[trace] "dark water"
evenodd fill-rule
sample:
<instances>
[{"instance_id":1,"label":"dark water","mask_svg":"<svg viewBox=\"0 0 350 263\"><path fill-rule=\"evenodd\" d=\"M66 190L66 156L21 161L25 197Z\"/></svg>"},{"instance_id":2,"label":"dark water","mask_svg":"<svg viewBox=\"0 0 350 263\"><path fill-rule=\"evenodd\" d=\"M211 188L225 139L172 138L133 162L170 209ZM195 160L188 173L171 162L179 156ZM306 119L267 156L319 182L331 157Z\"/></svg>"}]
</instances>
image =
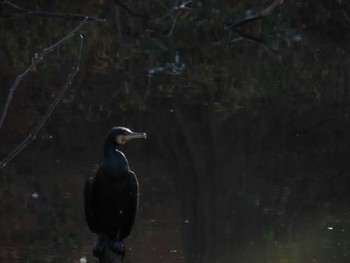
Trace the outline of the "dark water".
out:
<instances>
[{"instance_id":1,"label":"dark water","mask_svg":"<svg viewBox=\"0 0 350 263\"><path fill-rule=\"evenodd\" d=\"M242 26L241 30L255 38L246 38L224 29L225 25L266 7L269 1L241 1L237 4L230 1L205 1L191 4L192 9L181 9L164 18L169 11L170 2L146 1L140 3L124 1L134 13L128 12L122 7L106 1L93 1L73 4L68 1L17 1L18 5L35 10L96 15L107 19L106 23L89 23L83 28L84 42L80 72L50 118L39 132L37 138L0 172L0 262L77 262L85 256L88 262L97 262L90 254L96 238L87 228L83 213L82 191L85 179L93 174L94 166L101 161L103 138L111 127L120 125L148 133L148 140L130 143L121 147L140 182L140 206L134 231L126 241L128 262L217 262L258 263L350 262L350 210L349 206L350 162L350 92L350 44L350 5L341 1L325 1L284 3L268 17ZM74 38L47 56L19 86L12 101L7 118L0 132L0 156L4 157L29 134L44 114L74 65L77 54L77 39ZM1 109L14 79L29 66L35 53L50 45L72 30L79 22L34 18L1 19L0 26L0 89ZM0 4L2 18L14 12ZM148 24L139 16L148 16Z\"/></svg>"}]
</instances>

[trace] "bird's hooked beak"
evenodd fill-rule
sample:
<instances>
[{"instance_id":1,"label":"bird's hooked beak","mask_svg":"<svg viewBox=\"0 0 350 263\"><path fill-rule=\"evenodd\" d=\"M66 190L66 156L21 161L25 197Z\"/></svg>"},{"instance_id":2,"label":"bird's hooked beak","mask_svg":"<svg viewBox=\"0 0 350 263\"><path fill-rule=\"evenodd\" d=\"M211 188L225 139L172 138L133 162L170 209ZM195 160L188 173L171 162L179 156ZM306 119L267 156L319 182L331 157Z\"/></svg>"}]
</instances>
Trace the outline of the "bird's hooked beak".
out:
<instances>
[{"instance_id":1,"label":"bird's hooked beak","mask_svg":"<svg viewBox=\"0 0 350 263\"><path fill-rule=\"evenodd\" d=\"M146 133L142 133L132 132L131 133L123 135L121 135L117 136L116 140L118 144L122 145L131 140L136 139L147 139L147 137Z\"/></svg>"}]
</instances>

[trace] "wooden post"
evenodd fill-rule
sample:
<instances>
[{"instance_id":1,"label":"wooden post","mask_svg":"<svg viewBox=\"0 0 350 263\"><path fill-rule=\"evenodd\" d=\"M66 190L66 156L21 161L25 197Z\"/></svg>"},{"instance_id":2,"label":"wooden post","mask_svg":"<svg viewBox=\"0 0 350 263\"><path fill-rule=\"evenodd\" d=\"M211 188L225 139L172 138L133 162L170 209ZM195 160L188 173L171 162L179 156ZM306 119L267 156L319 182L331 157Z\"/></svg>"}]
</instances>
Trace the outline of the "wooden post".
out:
<instances>
[{"instance_id":1,"label":"wooden post","mask_svg":"<svg viewBox=\"0 0 350 263\"><path fill-rule=\"evenodd\" d=\"M99 259L100 263L121 263L123 262L123 258L122 256L117 254L108 247L110 246L106 246L102 255Z\"/></svg>"}]
</instances>

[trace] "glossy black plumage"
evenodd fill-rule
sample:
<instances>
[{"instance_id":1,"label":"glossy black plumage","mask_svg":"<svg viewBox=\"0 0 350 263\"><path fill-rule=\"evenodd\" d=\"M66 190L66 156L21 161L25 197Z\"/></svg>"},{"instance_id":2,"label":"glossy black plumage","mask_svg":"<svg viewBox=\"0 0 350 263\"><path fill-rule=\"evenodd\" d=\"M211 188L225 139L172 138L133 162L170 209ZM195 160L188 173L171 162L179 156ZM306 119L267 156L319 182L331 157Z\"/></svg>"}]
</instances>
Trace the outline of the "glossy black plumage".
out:
<instances>
[{"instance_id":1,"label":"glossy black plumage","mask_svg":"<svg viewBox=\"0 0 350 263\"><path fill-rule=\"evenodd\" d=\"M88 225L91 231L99 235L99 241L95 248L94 252L95 256L99 256L103 251L105 244L109 245L114 251L120 254L124 254L124 248L123 239L129 236L134 223L138 204L138 183L135 174L130 170L127 159L123 153L115 148L131 139L140 138L146 138L145 133L132 133L129 129L122 127L115 127L108 133L104 146L104 159L97 172L95 178L89 178L86 183L84 192L85 212Z\"/></svg>"}]
</instances>

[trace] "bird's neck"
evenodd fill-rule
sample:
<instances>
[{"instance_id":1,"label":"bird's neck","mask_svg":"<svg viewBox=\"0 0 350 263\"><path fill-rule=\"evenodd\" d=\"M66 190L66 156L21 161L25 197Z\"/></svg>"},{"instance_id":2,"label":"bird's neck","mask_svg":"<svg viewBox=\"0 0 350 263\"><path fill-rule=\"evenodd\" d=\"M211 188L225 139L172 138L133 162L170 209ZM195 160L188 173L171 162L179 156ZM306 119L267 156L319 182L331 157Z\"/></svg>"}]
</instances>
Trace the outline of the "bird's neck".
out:
<instances>
[{"instance_id":1,"label":"bird's neck","mask_svg":"<svg viewBox=\"0 0 350 263\"><path fill-rule=\"evenodd\" d=\"M113 156L117 150L115 146L111 144L106 142L104 146L104 156L106 160L109 157Z\"/></svg>"},{"instance_id":2,"label":"bird's neck","mask_svg":"<svg viewBox=\"0 0 350 263\"><path fill-rule=\"evenodd\" d=\"M112 174L116 175L125 172L129 171L128 161L127 160L124 154L118 150L114 147L109 145L106 145L104 151L104 155L105 159L102 166Z\"/></svg>"}]
</instances>

